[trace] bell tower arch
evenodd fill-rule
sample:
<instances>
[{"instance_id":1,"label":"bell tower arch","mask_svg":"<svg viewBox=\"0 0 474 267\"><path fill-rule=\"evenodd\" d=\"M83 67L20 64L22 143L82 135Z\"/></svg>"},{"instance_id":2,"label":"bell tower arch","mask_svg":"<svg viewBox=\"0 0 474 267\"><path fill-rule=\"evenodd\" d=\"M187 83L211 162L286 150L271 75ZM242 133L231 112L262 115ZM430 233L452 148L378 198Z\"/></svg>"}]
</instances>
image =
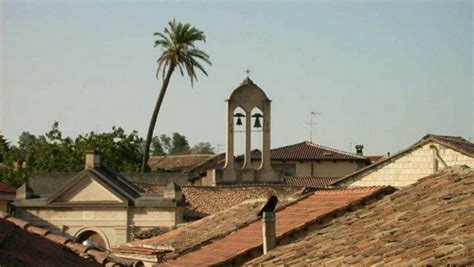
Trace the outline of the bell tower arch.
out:
<instances>
[{"instance_id":1,"label":"bell tower arch","mask_svg":"<svg viewBox=\"0 0 474 267\"><path fill-rule=\"evenodd\" d=\"M231 95L226 101L227 114L226 123L226 153L225 164L222 170L216 173L215 183L254 182L278 182L279 178L276 172L273 171L270 158L271 116L271 101L266 95L264 91L260 88L248 77L231 93ZM234 148L234 118L238 118L239 123L242 117L245 117L245 146L243 163L241 168L237 168L235 161ZM257 169L252 169L251 148L251 138L252 128L261 128L262 134L262 151L261 163ZM253 110L260 110L263 114L257 113L252 115ZM235 112L238 108L245 112ZM256 122L252 126L252 121ZM263 123L260 122L263 118Z\"/></svg>"}]
</instances>

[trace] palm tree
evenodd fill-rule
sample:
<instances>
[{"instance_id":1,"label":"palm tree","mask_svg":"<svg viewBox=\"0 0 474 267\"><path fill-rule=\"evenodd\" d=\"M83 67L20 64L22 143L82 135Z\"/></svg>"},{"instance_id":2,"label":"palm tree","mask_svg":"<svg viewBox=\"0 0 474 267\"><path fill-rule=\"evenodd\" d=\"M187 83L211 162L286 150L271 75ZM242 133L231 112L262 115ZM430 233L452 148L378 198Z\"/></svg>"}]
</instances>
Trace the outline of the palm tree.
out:
<instances>
[{"instance_id":1,"label":"palm tree","mask_svg":"<svg viewBox=\"0 0 474 267\"><path fill-rule=\"evenodd\" d=\"M161 71L163 80L160 93L156 102L149 126L144 151L141 169L142 174L148 168L148 164L150 146L157 118L159 112L172 75L175 69L178 68L182 76L184 76L184 70L190 78L192 87L195 80L197 81L196 68L203 72L207 77L207 73L200 61L212 65L207 54L203 51L195 47L195 42L201 41L205 42L205 38L204 32L188 24L178 23L174 19L168 23L168 28L164 28L164 33L154 33L158 38L155 42L155 47L161 47L162 51L161 55L157 60L157 65L156 78L158 79Z\"/></svg>"}]
</instances>

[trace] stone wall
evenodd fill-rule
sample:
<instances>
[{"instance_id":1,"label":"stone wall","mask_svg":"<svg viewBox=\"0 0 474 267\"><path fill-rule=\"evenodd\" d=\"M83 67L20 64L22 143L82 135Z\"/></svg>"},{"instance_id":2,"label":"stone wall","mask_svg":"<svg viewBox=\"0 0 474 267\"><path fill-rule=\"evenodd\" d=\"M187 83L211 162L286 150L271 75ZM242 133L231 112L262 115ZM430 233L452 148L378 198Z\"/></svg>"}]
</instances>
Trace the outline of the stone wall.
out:
<instances>
[{"instance_id":1,"label":"stone wall","mask_svg":"<svg viewBox=\"0 0 474 267\"><path fill-rule=\"evenodd\" d=\"M350 186L365 186L388 185L399 187L411 184L421 178L433 174L433 152L430 146L433 145L438 149L440 156L448 166L459 165L467 165L474 168L474 159L458 152L436 143L429 143L398 157L383 163L376 167L368 171L362 172L346 183ZM442 169L443 165L438 162L438 168Z\"/></svg>"},{"instance_id":2,"label":"stone wall","mask_svg":"<svg viewBox=\"0 0 474 267\"><path fill-rule=\"evenodd\" d=\"M132 231L137 231L143 229L147 229L159 226L173 226L181 220L172 209L166 210L162 210L154 208L138 208L129 210L125 207L121 208L53 208L17 208L17 216L35 225L46 228L54 232L60 232L66 234L72 238L77 237L79 233L85 230L92 230L98 232L106 237L106 243L113 247L131 241Z\"/></svg>"}]
</instances>

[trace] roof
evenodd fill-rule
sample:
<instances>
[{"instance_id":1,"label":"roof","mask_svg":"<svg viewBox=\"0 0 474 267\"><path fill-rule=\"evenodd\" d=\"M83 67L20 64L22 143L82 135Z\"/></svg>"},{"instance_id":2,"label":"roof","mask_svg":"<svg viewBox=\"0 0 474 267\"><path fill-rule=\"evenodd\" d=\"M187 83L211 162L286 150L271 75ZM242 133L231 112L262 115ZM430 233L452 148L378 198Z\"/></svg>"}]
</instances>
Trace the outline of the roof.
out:
<instances>
[{"instance_id":1,"label":"roof","mask_svg":"<svg viewBox=\"0 0 474 267\"><path fill-rule=\"evenodd\" d=\"M471 157L474 157L474 143L471 142L467 140L460 136L448 136L440 135L428 134L422 138L422 142L423 140L427 141L431 141L439 143L459 152Z\"/></svg>"},{"instance_id":2,"label":"roof","mask_svg":"<svg viewBox=\"0 0 474 267\"><path fill-rule=\"evenodd\" d=\"M31 225L25 221L15 218L0 212L0 242L1 246L0 253L0 265L11 266L11 265L18 266L101 266L107 259L107 253L93 248L88 249L80 244L73 242L69 238L52 233L44 229ZM91 259L88 260L78 255L83 253Z\"/></svg>"},{"instance_id":3,"label":"roof","mask_svg":"<svg viewBox=\"0 0 474 267\"><path fill-rule=\"evenodd\" d=\"M294 234L304 230L306 227L324 219L364 201L374 198L378 195L392 192L393 188L389 187L368 187L364 188L338 189L322 189L304 196L282 207L277 207L276 216L276 229L277 239L282 240ZM177 266L180 265L203 265L226 264L235 263L234 260L240 260L245 259L245 256L261 249L262 243L262 226L260 220L256 219L252 219L249 223L239 225L238 227L232 227L228 224L241 219L243 215L230 215L233 210L226 210L221 213L228 216L220 219L210 216L205 219L219 223L226 224L226 229L230 228L231 233L223 235L219 234L217 239L209 240L194 248L182 252L183 255L178 254L176 259L166 262L167 265ZM194 234L208 235L210 232L203 232L195 230ZM250 212L255 215L259 209L256 207ZM216 227L212 227L206 231L213 232ZM183 233L180 238L186 238L187 234Z\"/></svg>"},{"instance_id":4,"label":"roof","mask_svg":"<svg viewBox=\"0 0 474 267\"><path fill-rule=\"evenodd\" d=\"M474 144L465 139L461 137L428 134L420 140L411 146L391 156L382 159L368 166L350 174L336 181L331 185L336 186L340 186L361 174L369 171L374 169L384 163L389 162L404 155L409 152L424 145L428 143L433 142L440 144L466 155L470 157L474 157Z\"/></svg>"},{"instance_id":5,"label":"roof","mask_svg":"<svg viewBox=\"0 0 474 267\"><path fill-rule=\"evenodd\" d=\"M322 187L326 187L333 183L334 182L340 179L342 177L287 177L283 179L287 185L294 186L301 186L318 188Z\"/></svg>"},{"instance_id":6,"label":"roof","mask_svg":"<svg viewBox=\"0 0 474 267\"><path fill-rule=\"evenodd\" d=\"M5 194L12 194L12 195L16 194L16 188L13 187L9 185L2 182L0 182L0 193Z\"/></svg>"},{"instance_id":7,"label":"roof","mask_svg":"<svg viewBox=\"0 0 474 267\"><path fill-rule=\"evenodd\" d=\"M181 186L182 194L190 205L190 206L187 212L188 216L193 215L191 219L200 218L226 209L230 207L241 203L246 200L269 197L271 195L275 195L281 198L285 198L300 191L303 187L297 187L282 185L265 185L253 184L251 185L207 186ZM136 185L149 194L163 194L164 186L154 184L138 183Z\"/></svg>"},{"instance_id":8,"label":"roof","mask_svg":"<svg viewBox=\"0 0 474 267\"><path fill-rule=\"evenodd\" d=\"M360 160L367 161L368 159L363 156L347 152L324 146L314 143L307 141L299 143L272 149L271 148L270 155L271 160ZM252 160L257 160L261 159L261 150L251 150L251 156ZM242 158L242 155L237 158Z\"/></svg>"},{"instance_id":9,"label":"roof","mask_svg":"<svg viewBox=\"0 0 474 267\"><path fill-rule=\"evenodd\" d=\"M117 249L113 249L114 253L136 253L137 249L146 249L150 253L161 253L172 252L177 254L200 245L205 242L214 238L231 233L235 228L248 222L257 219L256 215L260 207L265 203L266 199L258 199L241 203L226 210L217 213L213 215L189 224L187 226L170 231L158 236L143 240L136 241L123 245Z\"/></svg>"},{"instance_id":10,"label":"roof","mask_svg":"<svg viewBox=\"0 0 474 267\"><path fill-rule=\"evenodd\" d=\"M29 175L28 184L34 194L38 196L47 196L52 194L79 174L81 172L34 172ZM181 186L182 185L189 185L188 181L190 177L186 174L174 173L158 173L154 172L144 173L139 173L124 172L117 174L133 183L138 182L150 183L162 185L167 185L172 182L174 182Z\"/></svg>"},{"instance_id":11,"label":"roof","mask_svg":"<svg viewBox=\"0 0 474 267\"><path fill-rule=\"evenodd\" d=\"M388 156L385 155L372 155L368 156L365 156L370 160L371 164L375 163L385 158L386 157Z\"/></svg>"},{"instance_id":12,"label":"roof","mask_svg":"<svg viewBox=\"0 0 474 267\"><path fill-rule=\"evenodd\" d=\"M380 200L369 205L365 208L354 211L316 228L312 233L305 236L301 241L277 248L266 255L249 262L252 265L314 265L318 266L349 265L359 265L363 266L376 265L423 265L445 265L464 266L474 264L474 170L466 167L451 167L431 176L423 178L416 183Z\"/></svg>"},{"instance_id":13,"label":"roof","mask_svg":"<svg viewBox=\"0 0 474 267\"><path fill-rule=\"evenodd\" d=\"M72 176L71 173L66 173L63 180L59 177L49 176L33 179L29 179L28 185L24 184L20 189L26 191L24 195L30 196L25 198L17 198L13 204L16 206L34 207L55 206L66 206L73 205L77 206L84 205L105 205L105 203L99 202L87 202L67 203L61 201L55 202L54 200L64 192L73 187L78 182L86 177L93 179L122 200L122 203L106 203L110 205L117 205L126 206L130 205L139 206L168 207L173 207L179 204L169 199L165 199L162 197L144 195L135 184L131 182L118 173L116 173L104 166L98 166L100 167L88 168ZM52 181L58 181L57 184Z\"/></svg>"},{"instance_id":14,"label":"roof","mask_svg":"<svg viewBox=\"0 0 474 267\"><path fill-rule=\"evenodd\" d=\"M191 154L187 155L178 155L156 156L150 157L148 164L152 170L161 169L166 171L177 172L187 172L191 171L196 167L202 164L215 157L215 155L207 154Z\"/></svg>"}]
</instances>

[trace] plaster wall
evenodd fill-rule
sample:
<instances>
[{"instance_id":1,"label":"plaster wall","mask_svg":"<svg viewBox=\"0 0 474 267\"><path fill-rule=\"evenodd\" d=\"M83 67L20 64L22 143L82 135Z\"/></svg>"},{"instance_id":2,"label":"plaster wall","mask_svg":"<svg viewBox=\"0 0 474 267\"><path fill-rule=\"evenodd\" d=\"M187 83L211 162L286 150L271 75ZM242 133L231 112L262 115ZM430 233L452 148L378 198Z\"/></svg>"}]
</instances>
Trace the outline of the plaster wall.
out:
<instances>
[{"instance_id":1,"label":"plaster wall","mask_svg":"<svg viewBox=\"0 0 474 267\"><path fill-rule=\"evenodd\" d=\"M181 222L181 218L172 209L166 210L155 208L129 208L124 207L122 208L26 208L17 208L17 216L35 225L46 228L52 231L65 233L71 237L75 237L80 230L86 228L96 228L103 232L111 246L119 245L127 242L132 241L132 233L138 231L160 226L173 226Z\"/></svg>"},{"instance_id":2,"label":"plaster wall","mask_svg":"<svg viewBox=\"0 0 474 267\"><path fill-rule=\"evenodd\" d=\"M474 168L474 159L456 151L436 143L429 143L406 154L399 157L383 163L371 170L360 174L356 176L351 181L347 181L349 186L368 186L389 185L398 187L410 185L421 178L433 174L433 153L430 145L436 146L439 152L439 156L443 159L448 166L459 165L467 165ZM438 162L438 168L442 169L443 165Z\"/></svg>"}]
</instances>

